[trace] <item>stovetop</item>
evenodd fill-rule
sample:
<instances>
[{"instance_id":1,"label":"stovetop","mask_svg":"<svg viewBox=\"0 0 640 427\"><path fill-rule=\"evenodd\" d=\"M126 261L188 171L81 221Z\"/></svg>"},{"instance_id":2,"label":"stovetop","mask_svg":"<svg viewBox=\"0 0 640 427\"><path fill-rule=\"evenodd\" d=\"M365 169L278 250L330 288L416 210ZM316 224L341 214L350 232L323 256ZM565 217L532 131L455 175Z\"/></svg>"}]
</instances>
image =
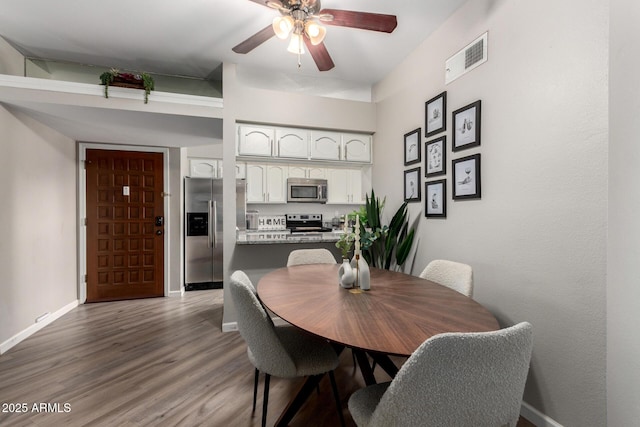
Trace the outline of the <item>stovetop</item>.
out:
<instances>
[{"instance_id":1,"label":"stovetop","mask_svg":"<svg viewBox=\"0 0 640 427\"><path fill-rule=\"evenodd\" d=\"M286 214L286 228L290 230L293 233L316 233L332 231L332 228L323 227L322 214Z\"/></svg>"}]
</instances>

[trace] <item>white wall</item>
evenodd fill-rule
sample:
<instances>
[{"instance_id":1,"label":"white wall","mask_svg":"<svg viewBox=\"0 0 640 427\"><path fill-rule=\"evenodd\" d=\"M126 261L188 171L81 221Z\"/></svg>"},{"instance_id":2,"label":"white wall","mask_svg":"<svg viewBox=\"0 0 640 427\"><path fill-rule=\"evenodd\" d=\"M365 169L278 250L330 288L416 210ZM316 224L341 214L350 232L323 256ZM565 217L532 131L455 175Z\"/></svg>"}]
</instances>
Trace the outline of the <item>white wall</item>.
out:
<instances>
[{"instance_id":1,"label":"white wall","mask_svg":"<svg viewBox=\"0 0 640 427\"><path fill-rule=\"evenodd\" d=\"M24 59L22 55L11 46L0 36L0 74L24 76Z\"/></svg>"},{"instance_id":2,"label":"white wall","mask_svg":"<svg viewBox=\"0 0 640 427\"><path fill-rule=\"evenodd\" d=\"M535 337L533 359L524 398L534 409L566 426L601 426L606 424L605 345L606 225L607 213L607 108L608 2L604 0L529 1L517 0L475 0L462 7L374 90L378 121L374 144L374 159L387 159L386 168L374 167L373 185L378 194L387 196L387 206L394 207L401 203L403 167L402 136L417 127L424 129L424 102L446 89L448 98L448 153L447 164L448 216L446 220L424 219L422 204L411 204L411 215L421 216L415 275L432 259L443 258L470 263L474 269L476 299L491 310L505 326L526 320L533 324ZM451 153L451 111L477 100L482 100L482 147ZM482 200L451 201L451 159L477 153L482 155ZM444 61L488 29L488 62L448 85L444 84Z\"/></svg>"},{"instance_id":3,"label":"white wall","mask_svg":"<svg viewBox=\"0 0 640 427\"><path fill-rule=\"evenodd\" d=\"M38 123L22 113L10 111L0 105L0 198L2 204L0 218L0 345L21 332L35 325L35 319L48 312L53 314L77 300L76 257L76 147L75 142Z\"/></svg>"},{"instance_id":4,"label":"white wall","mask_svg":"<svg viewBox=\"0 0 640 427\"><path fill-rule=\"evenodd\" d=\"M638 139L640 128L640 86L637 79L640 74L640 41L637 28L640 21L640 2L628 0L610 0L610 74L609 78L610 96L609 203L609 226L607 288L607 419L609 426L624 426L637 425L640 414L640 335L634 330L640 311L640 287L637 282L640 275L640 222L637 217L640 210L640 193L634 188L637 166L640 162L640 146Z\"/></svg>"}]
</instances>

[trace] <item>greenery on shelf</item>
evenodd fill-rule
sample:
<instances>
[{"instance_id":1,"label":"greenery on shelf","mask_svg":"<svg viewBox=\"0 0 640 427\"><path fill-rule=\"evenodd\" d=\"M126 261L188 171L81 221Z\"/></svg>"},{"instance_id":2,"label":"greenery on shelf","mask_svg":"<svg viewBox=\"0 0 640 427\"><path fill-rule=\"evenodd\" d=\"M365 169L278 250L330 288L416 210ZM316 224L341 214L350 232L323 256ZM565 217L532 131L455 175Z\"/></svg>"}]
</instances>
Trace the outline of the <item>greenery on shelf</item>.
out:
<instances>
[{"instance_id":1,"label":"greenery on shelf","mask_svg":"<svg viewBox=\"0 0 640 427\"><path fill-rule=\"evenodd\" d=\"M154 90L154 81L151 75L143 72L138 74L120 72L120 70L118 69L113 68L108 71L103 72L100 76L101 84L105 86L105 98L108 98L108 89L110 85L117 85L125 87L137 88L141 88L145 90L144 104L148 103L148 96L151 90Z\"/></svg>"}]
</instances>

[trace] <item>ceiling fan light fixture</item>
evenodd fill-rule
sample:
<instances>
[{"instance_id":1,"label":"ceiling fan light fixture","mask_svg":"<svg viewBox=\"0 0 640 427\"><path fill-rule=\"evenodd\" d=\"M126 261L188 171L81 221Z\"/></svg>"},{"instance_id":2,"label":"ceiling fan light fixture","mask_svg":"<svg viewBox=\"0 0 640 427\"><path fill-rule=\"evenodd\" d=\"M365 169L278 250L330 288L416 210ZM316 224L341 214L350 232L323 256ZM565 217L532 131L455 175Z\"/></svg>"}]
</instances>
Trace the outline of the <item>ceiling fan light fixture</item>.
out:
<instances>
[{"instance_id":1,"label":"ceiling fan light fixture","mask_svg":"<svg viewBox=\"0 0 640 427\"><path fill-rule=\"evenodd\" d=\"M275 17L272 24L274 32L278 38L283 39L287 38L291 32L294 26L294 21L292 17L288 15L284 16Z\"/></svg>"},{"instance_id":2,"label":"ceiling fan light fixture","mask_svg":"<svg viewBox=\"0 0 640 427\"><path fill-rule=\"evenodd\" d=\"M300 55L305 53L303 39L301 34L299 34L293 33L291 36L291 40L288 47L287 51L296 54Z\"/></svg>"},{"instance_id":3,"label":"ceiling fan light fixture","mask_svg":"<svg viewBox=\"0 0 640 427\"><path fill-rule=\"evenodd\" d=\"M323 42L326 35L326 28L320 25L314 21L307 21L305 24L305 32L313 45L317 45Z\"/></svg>"}]
</instances>

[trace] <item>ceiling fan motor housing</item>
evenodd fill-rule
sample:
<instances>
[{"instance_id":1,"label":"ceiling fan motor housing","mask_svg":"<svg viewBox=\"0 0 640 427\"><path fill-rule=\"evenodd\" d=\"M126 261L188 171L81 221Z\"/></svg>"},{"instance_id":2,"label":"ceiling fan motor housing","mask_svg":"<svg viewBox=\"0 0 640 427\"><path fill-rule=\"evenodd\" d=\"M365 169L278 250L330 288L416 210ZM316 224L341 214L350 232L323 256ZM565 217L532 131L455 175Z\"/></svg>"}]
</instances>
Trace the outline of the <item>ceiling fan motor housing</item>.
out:
<instances>
[{"instance_id":1,"label":"ceiling fan motor housing","mask_svg":"<svg viewBox=\"0 0 640 427\"><path fill-rule=\"evenodd\" d=\"M321 8L321 4L320 0L282 0L281 2L284 8L289 10L292 15L295 11L299 10L303 12L307 16L316 14ZM283 14L287 12L280 10Z\"/></svg>"}]
</instances>

